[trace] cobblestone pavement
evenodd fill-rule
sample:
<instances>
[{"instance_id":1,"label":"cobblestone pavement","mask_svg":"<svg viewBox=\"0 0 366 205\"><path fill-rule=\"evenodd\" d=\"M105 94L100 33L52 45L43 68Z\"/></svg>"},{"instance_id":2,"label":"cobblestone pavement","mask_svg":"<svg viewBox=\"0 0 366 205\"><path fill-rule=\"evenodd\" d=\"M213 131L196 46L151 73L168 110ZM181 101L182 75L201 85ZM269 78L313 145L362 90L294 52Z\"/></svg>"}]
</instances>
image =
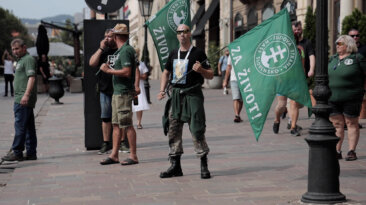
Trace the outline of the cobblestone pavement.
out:
<instances>
[{"instance_id":1,"label":"cobblestone pavement","mask_svg":"<svg viewBox=\"0 0 366 205\"><path fill-rule=\"evenodd\" d=\"M153 204L159 205L216 204L301 204L300 199L307 190L308 147L304 139L308 134L309 127L314 120L306 118L306 109L301 110L299 123L304 129L301 137L292 137L287 129L285 120L281 124L279 134L272 134L273 106L270 112L261 137L257 143L255 139L244 111L241 115L244 120L242 123L233 123L233 115L231 95L223 95L222 90L204 89L207 124L206 137L211 150L209 157L209 168L213 177L207 180L200 179L200 162L195 156L189 131L186 124L183 133L185 155L182 156L182 165L184 176L170 179L159 179L158 174L169 166L167 155L168 151L167 137L162 134L161 119L165 102L158 102L155 98L159 88L159 81L151 80L152 105L149 111L144 112L142 124L144 128L137 131L137 137L139 164L125 167L118 164L106 166L99 165L99 161L107 155L97 155L97 151L86 151L84 144L84 121L83 94L66 93L60 100L64 105L51 105L52 99L45 94L39 94L37 106L35 110L38 141L38 160L0 165L0 205L57 204L67 205L94 204L134 204L138 205ZM348 198L347 204L366 204L366 129L361 129L361 136L357 151L360 160L349 162L340 159L340 190ZM13 121L13 98L3 96L3 82L0 82L0 155L5 154L10 148L14 134ZM346 138L343 150L346 154L348 143ZM120 152L120 160L128 156ZM366 126L366 120L361 120L362 125Z\"/></svg>"}]
</instances>

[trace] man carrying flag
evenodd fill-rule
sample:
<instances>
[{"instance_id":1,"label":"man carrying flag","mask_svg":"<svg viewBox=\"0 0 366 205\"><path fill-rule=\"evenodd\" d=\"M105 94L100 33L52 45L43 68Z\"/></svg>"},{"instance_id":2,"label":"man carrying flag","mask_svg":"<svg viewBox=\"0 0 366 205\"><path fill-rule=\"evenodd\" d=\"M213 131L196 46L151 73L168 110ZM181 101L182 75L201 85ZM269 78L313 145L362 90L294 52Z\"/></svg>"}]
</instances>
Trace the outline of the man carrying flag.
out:
<instances>
[{"instance_id":1,"label":"man carrying flag","mask_svg":"<svg viewBox=\"0 0 366 205\"><path fill-rule=\"evenodd\" d=\"M163 118L163 125L165 134L168 134L170 151L169 155L171 164L167 171L160 173L160 178L168 178L183 175L180 163L180 158L183 153L182 138L183 123L188 122L191 133L196 154L201 160L201 178L206 179L211 177L210 173L207 166L207 156L209 148L206 142L205 135L206 126L205 121L205 113L203 104L204 98L201 87L204 82L204 78L209 79L213 79L213 71L207 61L207 57L203 51L191 45L191 32L189 26L182 24L177 27L176 35L180 43L179 49L175 49L170 53L163 72L161 80L160 91L157 97L159 101L165 97L165 90L169 79L173 79L171 81L173 87L171 96L167 102Z\"/></svg>"},{"instance_id":2,"label":"man carrying flag","mask_svg":"<svg viewBox=\"0 0 366 205\"><path fill-rule=\"evenodd\" d=\"M146 24L148 28L155 45L159 60L162 72L164 69L169 55L172 50L178 48L179 42L176 36L177 27L181 24L184 24L191 28L190 5L190 0L171 0L168 4L160 10L147 21Z\"/></svg>"},{"instance_id":3,"label":"man carrying flag","mask_svg":"<svg viewBox=\"0 0 366 205\"><path fill-rule=\"evenodd\" d=\"M276 93L287 97L310 108L311 103L307 85L301 61L294 38L292 31L289 15L286 9L283 10L253 29L230 44L229 47L232 63L239 85L249 120L257 140L258 140L261 133L269 110Z\"/></svg>"}]
</instances>

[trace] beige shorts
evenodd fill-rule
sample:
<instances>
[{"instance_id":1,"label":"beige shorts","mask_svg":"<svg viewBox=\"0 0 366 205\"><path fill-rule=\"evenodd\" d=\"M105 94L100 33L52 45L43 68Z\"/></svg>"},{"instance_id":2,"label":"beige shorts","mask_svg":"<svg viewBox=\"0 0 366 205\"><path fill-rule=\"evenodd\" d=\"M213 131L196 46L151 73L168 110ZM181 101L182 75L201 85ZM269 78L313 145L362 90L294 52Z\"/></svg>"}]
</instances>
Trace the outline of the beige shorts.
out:
<instances>
[{"instance_id":1,"label":"beige shorts","mask_svg":"<svg viewBox=\"0 0 366 205\"><path fill-rule=\"evenodd\" d=\"M133 125L133 119L132 121L133 116L132 109L133 93L128 93L130 94L114 95L112 97L112 124L118 124L120 128L125 128L129 127Z\"/></svg>"}]
</instances>

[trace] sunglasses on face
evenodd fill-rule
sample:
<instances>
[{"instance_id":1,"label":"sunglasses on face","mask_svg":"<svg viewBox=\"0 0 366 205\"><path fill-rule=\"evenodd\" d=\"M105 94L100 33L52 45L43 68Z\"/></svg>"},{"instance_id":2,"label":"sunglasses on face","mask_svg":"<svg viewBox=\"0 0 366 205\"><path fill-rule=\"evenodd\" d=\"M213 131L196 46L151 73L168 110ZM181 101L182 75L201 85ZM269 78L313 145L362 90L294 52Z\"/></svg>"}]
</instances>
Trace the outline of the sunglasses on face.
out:
<instances>
[{"instance_id":1,"label":"sunglasses on face","mask_svg":"<svg viewBox=\"0 0 366 205\"><path fill-rule=\"evenodd\" d=\"M336 42L337 47L338 46L342 46L346 44L343 42Z\"/></svg>"},{"instance_id":2,"label":"sunglasses on face","mask_svg":"<svg viewBox=\"0 0 366 205\"><path fill-rule=\"evenodd\" d=\"M176 31L177 35L179 35L183 33L184 34L190 33L188 32L191 30L187 29L185 30L178 30Z\"/></svg>"},{"instance_id":3,"label":"sunglasses on face","mask_svg":"<svg viewBox=\"0 0 366 205\"><path fill-rule=\"evenodd\" d=\"M361 36L358 34L355 35L350 35L352 38Z\"/></svg>"}]
</instances>

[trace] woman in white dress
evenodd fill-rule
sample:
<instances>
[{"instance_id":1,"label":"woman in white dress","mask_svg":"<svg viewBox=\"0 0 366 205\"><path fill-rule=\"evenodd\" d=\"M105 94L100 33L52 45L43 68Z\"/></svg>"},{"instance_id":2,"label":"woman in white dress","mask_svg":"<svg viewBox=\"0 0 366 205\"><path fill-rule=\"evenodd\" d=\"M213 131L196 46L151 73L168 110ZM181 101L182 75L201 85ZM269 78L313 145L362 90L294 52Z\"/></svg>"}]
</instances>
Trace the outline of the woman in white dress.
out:
<instances>
[{"instance_id":1,"label":"woman in white dress","mask_svg":"<svg viewBox=\"0 0 366 205\"><path fill-rule=\"evenodd\" d=\"M137 129L142 129L141 121L142 119L142 115L144 110L149 110L150 108L150 107L147 101L146 94L144 86L144 83L148 76L148 71L149 71L144 62L140 62L139 67L140 75L140 79L139 86L141 91L139 95L138 96L138 105L133 105L132 107L132 111L135 112L136 112L137 122Z\"/></svg>"}]
</instances>

